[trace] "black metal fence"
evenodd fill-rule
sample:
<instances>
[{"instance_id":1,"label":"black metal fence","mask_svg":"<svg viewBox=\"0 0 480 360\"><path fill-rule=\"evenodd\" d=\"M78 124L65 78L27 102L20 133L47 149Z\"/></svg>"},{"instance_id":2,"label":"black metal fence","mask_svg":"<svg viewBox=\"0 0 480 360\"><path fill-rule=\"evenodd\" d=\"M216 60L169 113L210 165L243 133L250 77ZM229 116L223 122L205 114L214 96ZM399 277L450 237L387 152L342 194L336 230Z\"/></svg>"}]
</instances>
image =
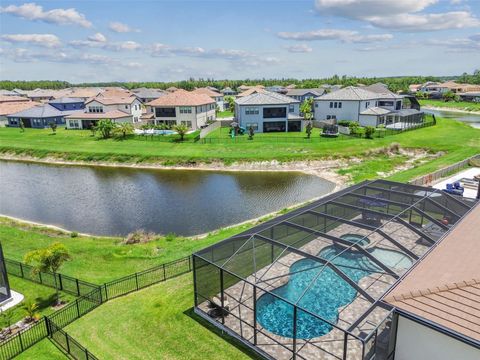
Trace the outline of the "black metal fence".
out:
<instances>
[{"instance_id":1,"label":"black metal fence","mask_svg":"<svg viewBox=\"0 0 480 360\"><path fill-rule=\"evenodd\" d=\"M76 300L50 315L44 317L34 324L4 340L0 345L0 360L7 360L11 359L48 336L74 358L78 360L95 360L96 357L69 335L61 329L99 306L106 301L119 297L192 271L192 258L189 256L154 267L141 272L135 273L99 286L61 274L46 273L42 272L36 275L32 272L32 267L13 260L7 260L7 270L9 274L17 276L48 286L55 287L55 282L63 290L79 296ZM89 288L90 292L86 293Z\"/></svg>"},{"instance_id":2,"label":"black metal fence","mask_svg":"<svg viewBox=\"0 0 480 360\"><path fill-rule=\"evenodd\" d=\"M59 289L59 290L78 296L82 296L90 293L94 290L99 288L99 286L88 282L59 273L43 272L35 272L34 267L11 259L5 259L5 262L8 274L13 275L28 280L50 287Z\"/></svg>"}]
</instances>

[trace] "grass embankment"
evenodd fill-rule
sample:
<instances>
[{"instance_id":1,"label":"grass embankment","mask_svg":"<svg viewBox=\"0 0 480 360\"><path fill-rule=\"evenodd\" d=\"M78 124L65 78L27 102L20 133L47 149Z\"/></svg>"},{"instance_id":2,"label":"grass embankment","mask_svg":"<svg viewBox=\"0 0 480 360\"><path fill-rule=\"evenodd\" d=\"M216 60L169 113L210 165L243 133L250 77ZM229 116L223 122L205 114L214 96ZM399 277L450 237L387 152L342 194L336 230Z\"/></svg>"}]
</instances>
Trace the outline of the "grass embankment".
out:
<instances>
[{"instance_id":1,"label":"grass embankment","mask_svg":"<svg viewBox=\"0 0 480 360\"><path fill-rule=\"evenodd\" d=\"M37 284L14 276L9 277L10 288L15 291L22 294L24 296L24 300L16 306L5 311L5 313L12 313L11 324L13 324L27 316L26 312L24 309L24 305L28 303L36 303L38 307L37 312L40 315L48 315L55 311L52 307L56 300L56 291L52 288ZM60 299L65 302L72 301L75 297L66 293L60 292ZM7 326L4 318L0 318L0 321L2 328Z\"/></svg>"},{"instance_id":2,"label":"grass embankment","mask_svg":"<svg viewBox=\"0 0 480 360\"><path fill-rule=\"evenodd\" d=\"M442 100L420 99L419 101L422 106L427 106L434 107L445 108L446 110L451 109L466 111L476 111L480 112L480 103L476 103L463 101L450 101L446 102Z\"/></svg>"},{"instance_id":3,"label":"grass embankment","mask_svg":"<svg viewBox=\"0 0 480 360\"><path fill-rule=\"evenodd\" d=\"M222 335L211 326L193 313L193 286L191 273L182 276L114 300L105 304L66 327L66 331L90 350L93 354L102 359L223 359L244 359L249 358L254 355L249 353L236 342L230 342L228 337Z\"/></svg>"},{"instance_id":4,"label":"grass embankment","mask_svg":"<svg viewBox=\"0 0 480 360\"><path fill-rule=\"evenodd\" d=\"M229 118L234 116L234 113L231 111L227 110L225 111L217 112L216 117L220 119L225 118Z\"/></svg>"},{"instance_id":5,"label":"grass embankment","mask_svg":"<svg viewBox=\"0 0 480 360\"><path fill-rule=\"evenodd\" d=\"M253 141L258 140L267 141L270 139L274 140L281 139L293 138L306 139L306 132L272 132L270 133L255 133ZM208 134L206 138L223 139L231 139L230 131L230 127L219 127ZM312 128L311 138L316 140L319 139L321 132L319 128ZM248 138L248 130L244 135L237 136L243 138ZM327 137L320 140L328 141Z\"/></svg>"}]
</instances>

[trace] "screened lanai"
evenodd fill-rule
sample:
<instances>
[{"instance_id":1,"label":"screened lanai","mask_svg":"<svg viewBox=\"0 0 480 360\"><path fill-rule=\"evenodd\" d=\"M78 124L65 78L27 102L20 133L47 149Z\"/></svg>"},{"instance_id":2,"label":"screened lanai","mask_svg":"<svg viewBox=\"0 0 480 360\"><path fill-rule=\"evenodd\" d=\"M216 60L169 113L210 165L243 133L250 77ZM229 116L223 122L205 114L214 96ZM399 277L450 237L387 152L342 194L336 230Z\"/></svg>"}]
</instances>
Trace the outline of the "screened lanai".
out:
<instances>
[{"instance_id":1,"label":"screened lanai","mask_svg":"<svg viewBox=\"0 0 480 360\"><path fill-rule=\"evenodd\" d=\"M380 180L363 183L346 189L202 250L194 254L195 311L253 348L267 358L284 359L370 359L375 355L377 359L387 359L394 352L389 346L394 327L391 306L381 301L383 296L399 278L435 245L476 203L472 200L464 200L434 189Z\"/></svg>"}]
</instances>

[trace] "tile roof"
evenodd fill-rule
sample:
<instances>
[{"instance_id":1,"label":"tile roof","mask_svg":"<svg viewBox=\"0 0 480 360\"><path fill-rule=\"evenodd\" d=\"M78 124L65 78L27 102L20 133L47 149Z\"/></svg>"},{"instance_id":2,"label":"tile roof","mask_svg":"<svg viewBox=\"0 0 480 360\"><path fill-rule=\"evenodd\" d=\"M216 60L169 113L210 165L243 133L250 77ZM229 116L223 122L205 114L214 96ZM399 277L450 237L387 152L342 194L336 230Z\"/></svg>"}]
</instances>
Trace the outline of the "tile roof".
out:
<instances>
[{"instance_id":1,"label":"tile roof","mask_svg":"<svg viewBox=\"0 0 480 360\"><path fill-rule=\"evenodd\" d=\"M366 90L377 93L391 93L391 92L386 84L380 83L374 83L374 84L362 87L365 91Z\"/></svg>"},{"instance_id":2,"label":"tile roof","mask_svg":"<svg viewBox=\"0 0 480 360\"><path fill-rule=\"evenodd\" d=\"M91 88L87 87L89 88L71 88L69 92L67 93L69 97L85 98L89 98L94 97L100 94L102 90L99 88Z\"/></svg>"},{"instance_id":3,"label":"tile roof","mask_svg":"<svg viewBox=\"0 0 480 360\"><path fill-rule=\"evenodd\" d=\"M65 117L67 119L115 119L127 117L131 117L132 115L119 110L114 110L103 113L92 113L81 111L77 111Z\"/></svg>"},{"instance_id":4,"label":"tile roof","mask_svg":"<svg viewBox=\"0 0 480 360\"><path fill-rule=\"evenodd\" d=\"M140 88L132 90L137 97L142 98L146 98L155 99L166 94L166 92L162 90L158 89L150 88Z\"/></svg>"},{"instance_id":5,"label":"tile roof","mask_svg":"<svg viewBox=\"0 0 480 360\"><path fill-rule=\"evenodd\" d=\"M120 96L114 97L108 97L98 96L96 97L88 100L84 103L86 104L90 103L94 101L98 102L104 105L109 105L126 104L130 104L136 100L136 96L124 97L118 97Z\"/></svg>"},{"instance_id":6,"label":"tile roof","mask_svg":"<svg viewBox=\"0 0 480 360\"><path fill-rule=\"evenodd\" d=\"M282 104L299 103L299 101L287 96L278 93L270 92L263 90L261 92L257 92L237 99L234 102L240 105L271 105Z\"/></svg>"},{"instance_id":7,"label":"tile roof","mask_svg":"<svg viewBox=\"0 0 480 360\"><path fill-rule=\"evenodd\" d=\"M208 95L191 92L184 90L177 90L150 102L146 105L155 106L197 106L216 102L210 97Z\"/></svg>"},{"instance_id":8,"label":"tile roof","mask_svg":"<svg viewBox=\"0 0 480 360\"><path fill-rule=\"evenodd\" d=\"M245 90L237 95L238 98L243 97L256 93L262 93L268 91L263 88L257 87L252 87L246 90Z\"/></svg>"},{"instance_id":9,"label":"tile roof","mask_svg":"<svg viewBox=\"0 0 480 360\"><path fill-rule=\"evenodd\" d=\"M6 95L0 95L0 103L9 102L28 102L31 100L27 98L22 96Z\"/></svg>"},{"instance_id":10,"label":"tile roof","mask_svg":"<svg viewBox=\"0 0 480 360\"><path fill-rule=\"evenodd\" d=\"M465 218L421 261L388 293L384 300L394 306L400 309L428 320L453 331L480 342L480 238L479 234L480 224L480 207L478 203Z\"/></svg>"},{"instance_id":11,"label":"tile roof","mask_svg":"<svg viewBox=\"0 0 480 360\"><path fill-rule=\"evenodd\" d=\"M63 112L48 104L44 104L42 105L36 106L8 115L11 117L39 118L44 118L62 116L72 113L67 111L63 111Z\"/></svg>"},{"instance_id":12,"label":"tile roof","mask_svg":"<svg viewBox=\"0 0 480 360\"><path fill-rule=\"evenodd\" d=\"M371 91L365 89L361 87L348 86L316 98L316 100L342 100L346 101L351 100L355 101L362 100L388 99L400 99L403 97L390 92L386 93L378 93Z\"/></svg>"},{"instance_id":13,"label":"tile roof","mask_svg":"<svg viewBox=\"0 0 480 360\"><path fill-rule=\"evenodd\" d=\"M325 89L315 88L317 89L302 89L292 88L291 90L290 88L286 94L288 96L303 96L307 94L311 93L315 96L320 96L325 93Z\"/></svg>"},{"instance_id":14,"label":"tile roof","mask_svg":"<svg viewBox=\"0 0 480 360\"><path fill-rule=\"evenodd\" d=\"M8 115L17 113L31 108L35 106L41 105L41 103L32 101L26 101L22 102L6 102L0 103L0 116L6 116Z\"/></svg>"},{"instance_id":15,"label":"tile roof","mask_svg":"<svg viewBox=\"0 0 480 360\"><path fill-rule=\"evenodd\" d=\"M192 91L194 93L207 95L211 97L221 97L224 95L216 91L214 91L208 88L199 88Z\"/></svg>"},{"instance_id":16,"label":"tile roof","mask_svg":"<svg viewBox=\"0 0 480 360\"><path fill-rule=\"evenodd\" d=\"M108 97L125 97L134 96L134 93L133 93L129 90L123 88L117 87L108 87L103 89L99 95L99 96Z\"/></svg>"},{"instance_id":17,"label":"tile roof","mask_svg":"<svg viewBox=\"0 0 480 360\"><path fill-rule=\"evenodd\" d=\"M393 111L388 109L380 107L371 107L359 113L362 115L383 115L391 113Z\"/></svg>"},{"instance_id":18,"label":"tile roof","mask_svg":"<svg viewBox=\"0 0 480 360\"><path fill-rule=\"evenodd\" d=\"M84 100L83 98L62 97L60 98L59 98L49 101L49 103L59 104L78 103L82 102L83 104Z\"/></svg>"}]
</instances>

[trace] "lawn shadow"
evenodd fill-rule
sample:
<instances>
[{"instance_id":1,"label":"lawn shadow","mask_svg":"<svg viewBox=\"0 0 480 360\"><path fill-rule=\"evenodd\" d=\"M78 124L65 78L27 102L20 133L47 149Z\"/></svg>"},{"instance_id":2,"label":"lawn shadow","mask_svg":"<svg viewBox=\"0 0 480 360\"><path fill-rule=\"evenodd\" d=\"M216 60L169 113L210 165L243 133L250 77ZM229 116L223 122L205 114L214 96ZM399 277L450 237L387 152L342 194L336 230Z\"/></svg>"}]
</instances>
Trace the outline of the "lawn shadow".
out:
<instances>
[{"instance_id":1,"label":"lawn shadow","mask_svg":"<svg viewBox=\"0 0 480 360\"><path fill-rule=\"evenodd\" d=\"M202 326L206 328L214 334L226 341L230 344L235 347L246 355L253 359L257 359L259 360L264 358L262 357L236 339L220 329L214 326L206 320L201 317L194 312L194 308L192 307L183 312L183 313L198 323Z\"/></svg>"}]
</instances>

